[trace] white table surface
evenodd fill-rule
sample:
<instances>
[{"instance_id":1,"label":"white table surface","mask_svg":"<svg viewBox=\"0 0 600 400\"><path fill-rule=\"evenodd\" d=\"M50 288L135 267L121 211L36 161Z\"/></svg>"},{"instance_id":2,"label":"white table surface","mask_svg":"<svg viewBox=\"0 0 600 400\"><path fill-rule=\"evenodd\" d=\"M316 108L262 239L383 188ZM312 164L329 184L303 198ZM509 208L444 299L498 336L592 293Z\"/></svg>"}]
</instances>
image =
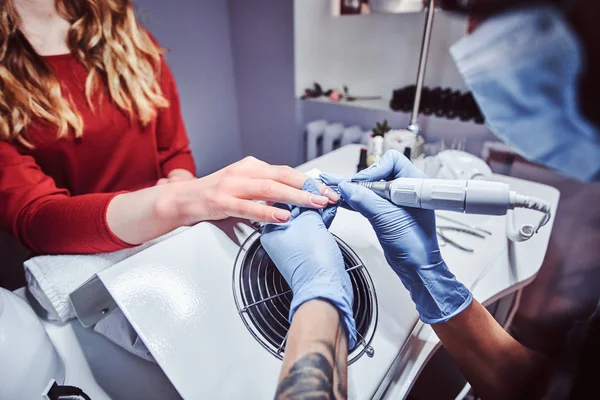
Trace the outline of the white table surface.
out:
<instances>
[{"instance_id":1,"label":"white table surface","mask_svg":"<svg viewBox=\"0 0 600 400\"><path fill-rule=\"evenodd\" d=\"M67 373L67 383L80 386L95 400L101 400L120 397L127 391L127 387L145 386L146 398L175 398L176 393L157 365L142 360L111 344L95 333L85 331L76 320L61 326L43 321L44 327L65 362ZM470 288L476 299L486 305L528 284L534 279L542 264L548 245L553 219L541 231L527 242L508 245L499 233L504 229L504 217L473 216L454 213L443 213L454 219L477 225L494 232L493 238L482 242L463 236L449 236L475 249L474 256L445 245L441 250L447 263L458 278ZM406 397L419 374L439 345L439 340L429 326L415 319L413 332L403 347L376 397L399 399ZM360 145L349 145L306 163L298 167L303 173L315 168L327 173L346 176L355 173ZM509 184L513 190L526 195L534 195L548 202L555 213L560 195L557 190L548 186L495 174L495 179ZM119 359L125 358L136 367L124 374L106 369L106 362L101 370L94 367L94 358L112 359L108 364L119 370ZM539 214L526 210L519 210L516 215L518 224L537 220ZM438 224L453 225L444 221L438 221Z\"/></svg>"}]
</instances>

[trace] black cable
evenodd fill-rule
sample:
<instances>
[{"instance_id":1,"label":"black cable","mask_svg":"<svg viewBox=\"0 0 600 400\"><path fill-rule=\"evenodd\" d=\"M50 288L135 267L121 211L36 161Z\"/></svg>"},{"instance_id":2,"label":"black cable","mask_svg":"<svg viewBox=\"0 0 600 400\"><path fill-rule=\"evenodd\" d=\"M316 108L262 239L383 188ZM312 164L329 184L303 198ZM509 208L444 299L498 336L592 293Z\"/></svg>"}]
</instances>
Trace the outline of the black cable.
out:
<instances>
[{"instance_id":1,"label":"black cable","mask_svg":"<svg viewBox=\"0 0 600 400\"><path fill-rule=\"evenodd\" d=\"M79 397L85 400L92 400L83 390L79 388L74 386L64 385L58 385L55 381L54 383L48 392L47 397L51 400L59 400L62 398L75 397Z\"/></svg>"}]
</instances>

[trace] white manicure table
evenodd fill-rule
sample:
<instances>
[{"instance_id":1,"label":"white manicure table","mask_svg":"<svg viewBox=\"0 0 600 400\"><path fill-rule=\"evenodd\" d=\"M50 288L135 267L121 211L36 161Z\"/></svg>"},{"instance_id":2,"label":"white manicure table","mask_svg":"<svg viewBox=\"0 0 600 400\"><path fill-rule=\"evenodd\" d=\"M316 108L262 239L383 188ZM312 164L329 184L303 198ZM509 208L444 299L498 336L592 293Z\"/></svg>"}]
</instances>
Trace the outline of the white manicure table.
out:
<instances>
[{"instance_id":1,"label":"white manicure table","mask_svg":"<svg viewBox=\"0 0 600 400\"><path fill-rule=\"evenodd\" d=\"M94 332L82 327L78 321L72 321L62 326L42 321L48 334L64 361L67 373L66 384L80 386L93 400L118 399L164 399L179 398L177 392L158 366L128 353ZM468 236L457 236L456 240L474 249L479 256L476 263L470 255L449 245L442 247L442 253L451 270L473 293L482 304L488 305L511 294L517 293L534 279L541 267L548 245L553 223L553 218L540 232L527 242L510 244L498 254L487 254L484 241L471 240ZM414 318L412 332L399 353L375 398L396 399L406 398L412 386L428 361L440 346L440 342L430 327ZM349 176L356 172L360 145L348 145L297 167L304 173L314 168L336 175ZM495 174L495 179L509 184L513 190L526 195L534 195L548 202L555 214L559 199L559 192L553 187ZM451 213L442 213L455 220L488 229L498 224L504 224L503 217L476 216ZM518 304L518 296L512 295L510 304L501 308L505 315L500 317L505 326L509 323L513 312ZM516 210L516 224L537 221L539 215L529 210ZM452 225L446 221L439 220L437 224Z\"/></svg>"}]
</instances>

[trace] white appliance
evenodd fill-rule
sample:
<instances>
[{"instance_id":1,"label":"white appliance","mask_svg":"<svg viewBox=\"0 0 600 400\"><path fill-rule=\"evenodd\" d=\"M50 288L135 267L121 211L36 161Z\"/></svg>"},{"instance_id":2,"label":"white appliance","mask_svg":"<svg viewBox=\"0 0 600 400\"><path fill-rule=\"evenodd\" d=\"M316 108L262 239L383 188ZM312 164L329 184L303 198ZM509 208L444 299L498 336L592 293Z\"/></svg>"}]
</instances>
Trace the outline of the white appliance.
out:
<instances>
[{"instance_id":1,"label":"white appliance","mask_svg":"<svg viewBox=\"0 0 600 400\"><path fill-rule=\"evenodd\" d=\"M262 249L255 228L239 220L228 220L218 223L202 223L146 250L99 274L100 279L141 337L166 375L184 399L257 399L273 398L284 352L290 294L289 289ZM369 399L381 394L381 387L396 357L409 336L417 318L417 314L406 290L387 264L373 231L367 220L355 213L341 209L330 230L337 236L355 288L355 310L360 342L349 355L349 399Z\"/></svg>"},{"instance_id":2,"label":"white appliance","mask_svg":"<svg viewBox=\"0 0 600 400\"><path fill-rule=\"evenodd\" d=\"M445 150L432 157L416 160L415 165L426 173L430 178L447 179L471 179L492 180L492 172L489 166L482 159L464 151L456 150Z\"/></svg>"},{"instance_id":3,"label":"white appliance","mask_svg":"<svg viewBox=\"0 0 600 400\"><path fill-rule=\"evenodd\" d=\"M62 385L65 378L65 367L63 362L34 312L24 300L8 290L0 288L0 399L40 399L52 380Z\"/></svg>"}]
</instances>

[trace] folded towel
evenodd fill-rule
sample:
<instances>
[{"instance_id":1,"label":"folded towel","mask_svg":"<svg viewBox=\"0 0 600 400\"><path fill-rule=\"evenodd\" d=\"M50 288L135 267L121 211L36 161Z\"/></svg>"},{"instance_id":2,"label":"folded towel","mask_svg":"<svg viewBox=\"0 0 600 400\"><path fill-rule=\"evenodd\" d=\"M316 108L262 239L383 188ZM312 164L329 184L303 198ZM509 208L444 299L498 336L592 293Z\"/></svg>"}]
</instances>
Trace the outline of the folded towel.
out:
<instances>
[{"instance_id":1,"label":"folded towel","mask_svg":"<svg viewBox=\"0 0 600 400\"><path fill-rule=\"evenodd\" d=\"M27 283L31 294L48 313L47 319L65 322L76 316L73 308L69 300L69 294L96 274L129 257L157 243L186 229L184 226L169 233L139 246L110 253L87 255L66 255L40 256L29 259L24 264Z\"/></svg>"}]
</instances>

